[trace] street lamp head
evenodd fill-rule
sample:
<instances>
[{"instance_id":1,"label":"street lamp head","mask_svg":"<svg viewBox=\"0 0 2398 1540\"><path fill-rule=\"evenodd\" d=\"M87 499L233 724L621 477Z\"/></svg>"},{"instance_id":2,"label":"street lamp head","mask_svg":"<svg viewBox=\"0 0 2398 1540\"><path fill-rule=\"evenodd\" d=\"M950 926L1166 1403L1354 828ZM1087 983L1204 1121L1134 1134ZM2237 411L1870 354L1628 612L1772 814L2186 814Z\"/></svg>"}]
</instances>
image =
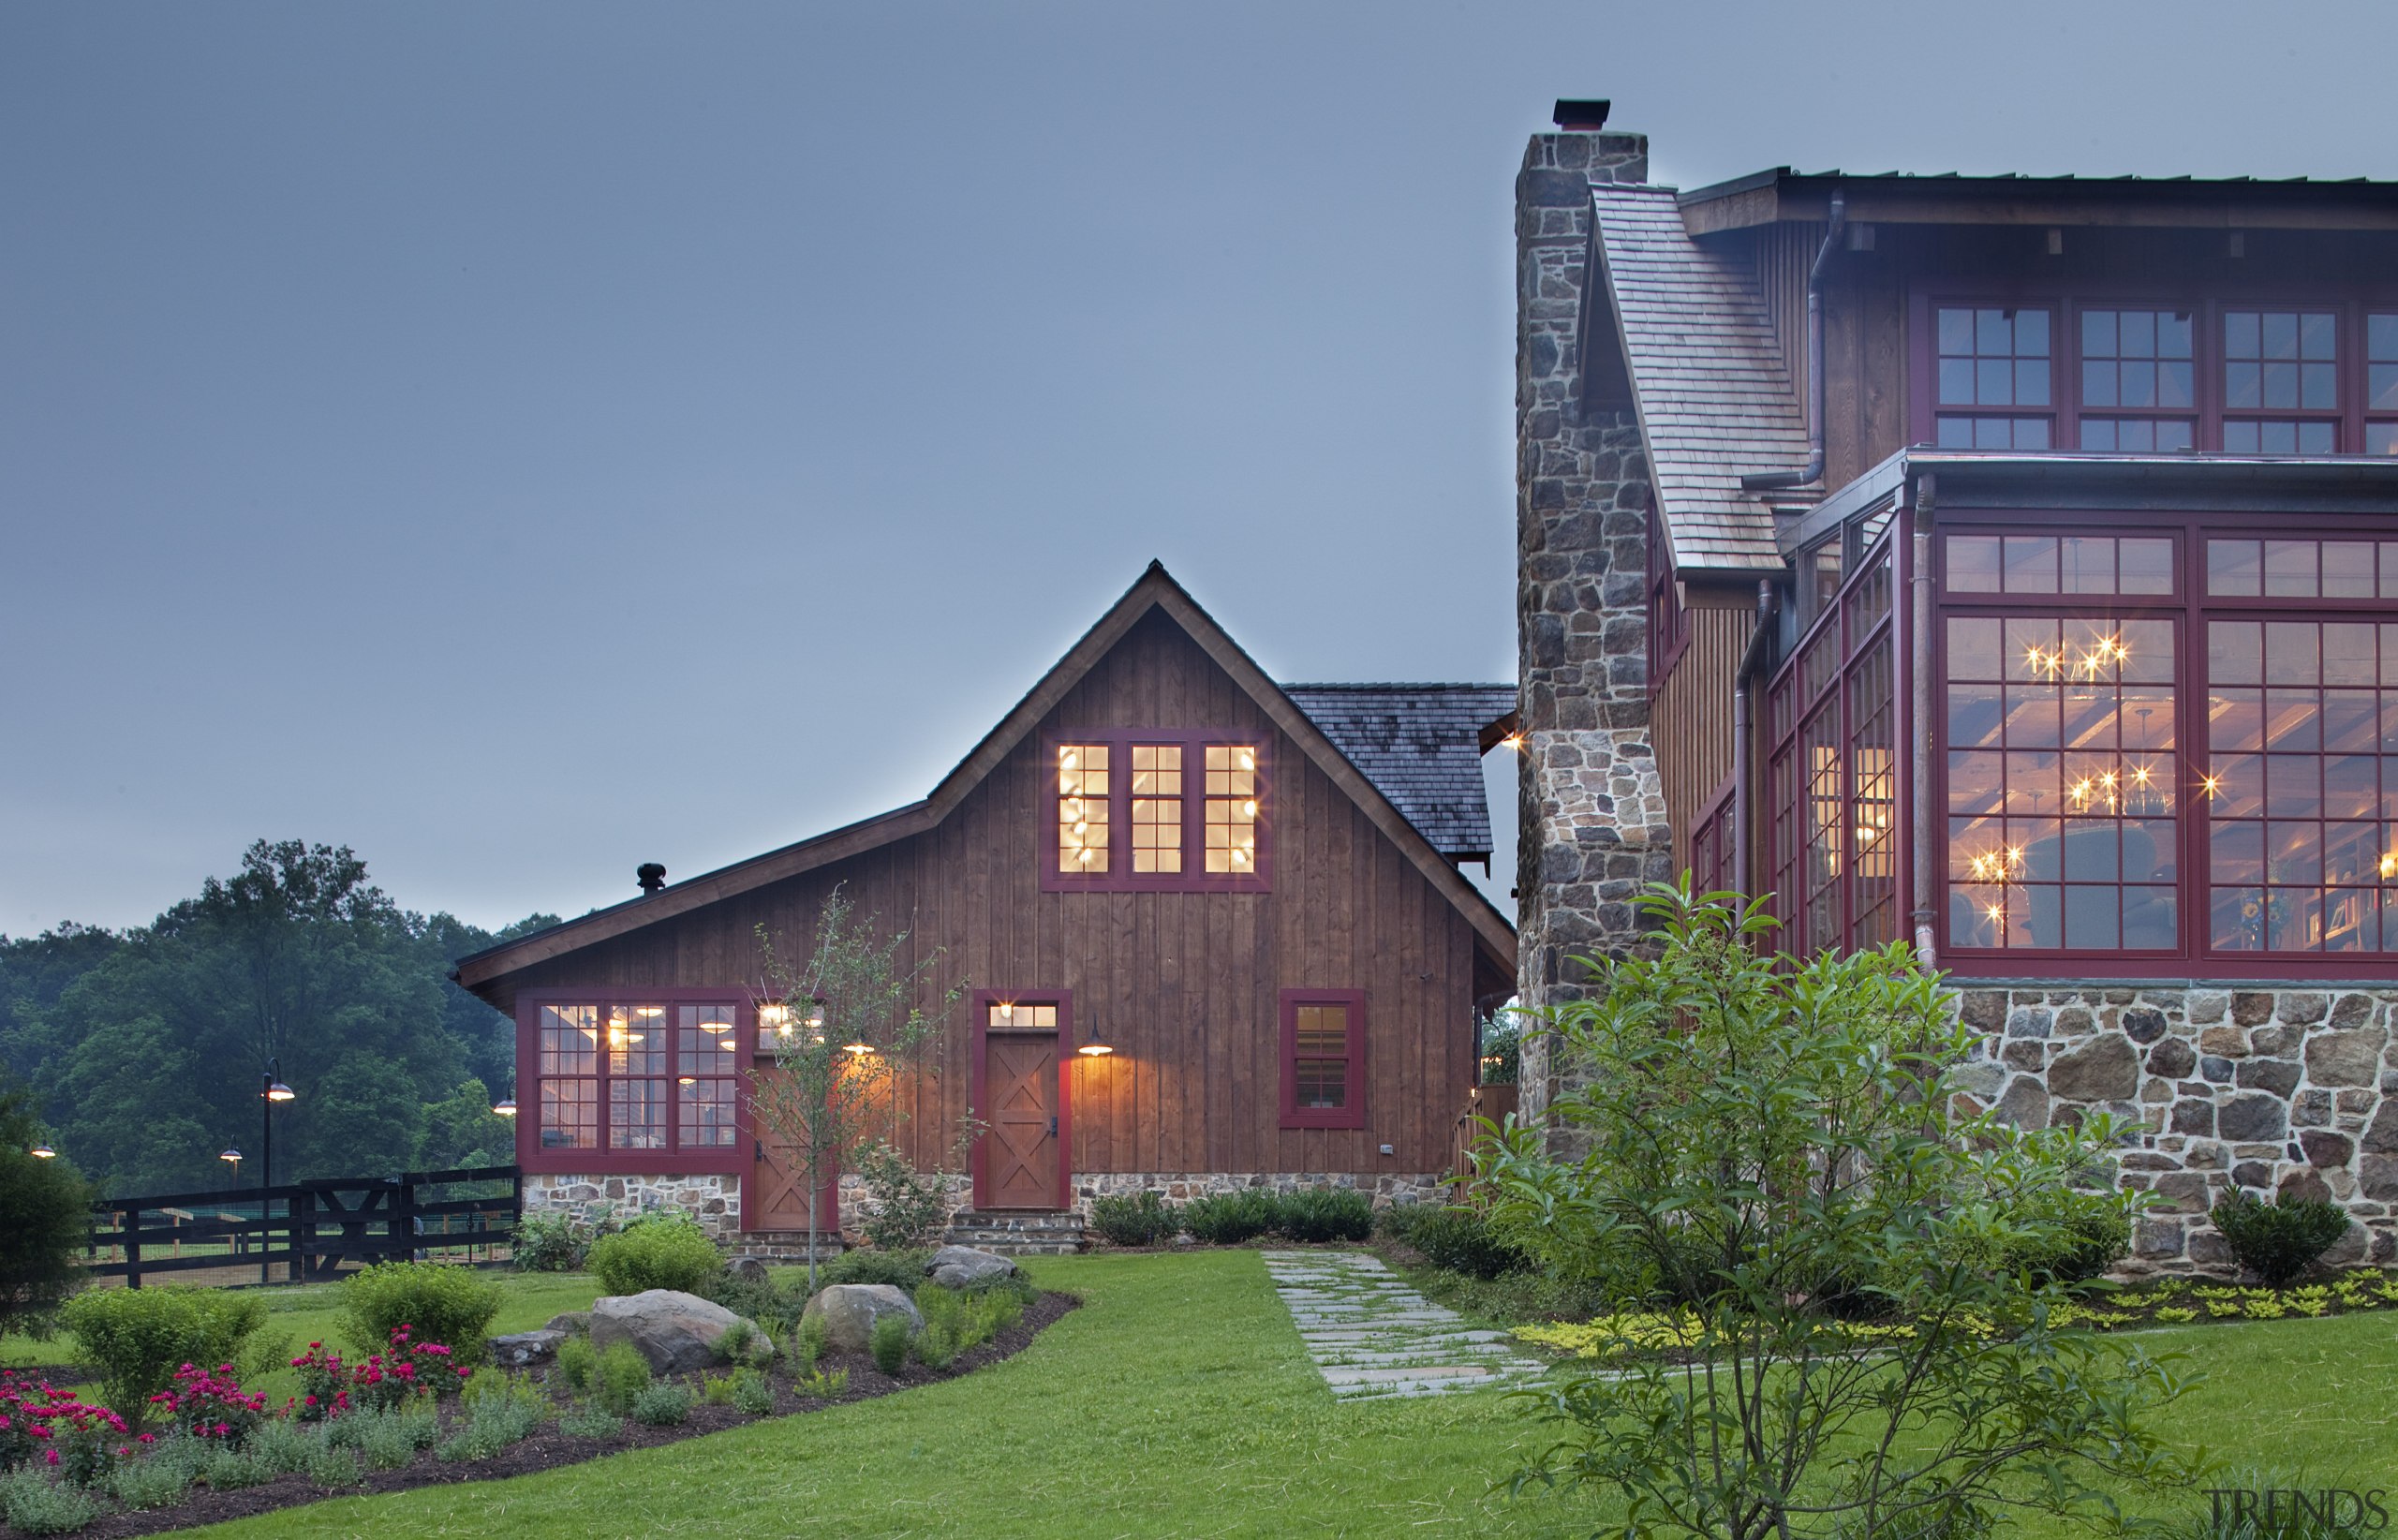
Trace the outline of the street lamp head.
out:
<instances>
[{"instance_id":1,"label":"street lamp head","mask_svg":"<svg viewBox=\"0 0 2398 1540\"><path fill-rule=\"evenodd\" d=\"M236 1148L229 1147L218 1154L218 1159L223 1162L237 1166L244 1158L243 1153Z\"/></svg>"},{"instance_id":2,"label":"street lamp head","mask_svg":"<svg viewBox=\"0 0 2398 1540\"><path fill-rule=\"evenodd\" d=\"M493 1105L493 1113L503 1118L513 1118L518 1115L517 1105L512 1098L504 1098Z\"/></svg>"},{"instance_id":3,"label":"street lamp head","mask_svg":"<svg viewBox=\"0 0 2398 1540\"><path fill-rule=\"evenodd\" d=\"M55 1158L56 1151L45 1142L39 1142L31 1147L28 1153L36 1159L47 1160Z\"/></svg>"},{"instance_id":4,"label":"street lamp head","mask_svg":"<svg viewBox=\"0 0 2398 1540\"><path fill-rule=\"evenodd\" d=\"M277 1103L289 1102L295 1099L296 1093L291 1088L279 1080L272 1080L266 1087L262 1093L267 1101Z\"/></svg>"}]
</instances>

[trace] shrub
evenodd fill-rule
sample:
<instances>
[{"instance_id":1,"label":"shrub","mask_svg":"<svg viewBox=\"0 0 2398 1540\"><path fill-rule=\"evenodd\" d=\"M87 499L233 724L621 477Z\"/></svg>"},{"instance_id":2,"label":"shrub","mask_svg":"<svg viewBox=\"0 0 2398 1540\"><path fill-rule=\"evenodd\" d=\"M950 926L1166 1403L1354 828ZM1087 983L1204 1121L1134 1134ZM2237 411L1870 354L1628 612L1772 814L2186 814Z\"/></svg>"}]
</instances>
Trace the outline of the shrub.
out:
<instances>
[{"instance_id":1,"label":"shrub","mask_svg":"<svg viewBox=\"0 0 2398 1540\"><path fill-rule=\"evenodd\" d=\"M66 1158L35 1158L27 1151L42 1142L31 1093L0 1074L0 1335L16 1332L46 1333L60 1307L85 1279L78 1261L90 1231L92 1190Z\"/></svg>"},{"instance_id":2,"label":"shrub","mask_svg":"<svg viewBox=\"0 0 2398 1540\"><path fill-rule=\"evenodd\" d=\"M828 1327L822 1316L805 1318L795 1330L792 1341L792 1355L797 1375L813 1376L828 1344Z\"/></svg>"},{"instance_id":3,"label":"shrub","mask_svg":"<svg viewBox=\"0 0 2398 1540\"><path fill-rule=\"evenodd\" d=\"M26 1471L10 1477L0 1490L0 1514L20 1534L34 1535L67 1533L87 1527L98 1517L99 1505L88 1493L70 1487L55 1484L35 1472Z\"/></svg>"},{"instance_id":4,"label":"shrub","mask_svg":"<svg viewBox=\"0 0 2398 1540\"><path fill-rule=\"evenodd\" d=\"M324 1426L277 1419L268 1423L242 1446L247 1454L272 1474L280 1475L304 1470L311 1454L330 1442L318 1436L329 1429Z\"/></svg>"},{"instance_id":5,"label":"shrub","mask_svg":"<svg viewBox=\"0 0 2398 1540\"><path fill-rule=\"evenodd\" d=\"M680 1214L648 1218L592 1244L586 1264L610 1295L631 1295L657 1288L697 1294L724 1272L724 1256L714 1239L691 1218Z\"/></svg>"},{"instance_id":6,"label":"shrub","mask_svg":"<svg viewBox=\"0 0 2398 1540\"><path fill-rule=\"evenodd\" d=\"M633 1419L646 1426L657 1427L679 1426L688 1419L692 1404L692 1397L688 1388L675 1382L660 1382L647 1386L634 1398L630 1410Z\"/></svg>"},{"instance_id":7,"label":"shrub","mask_svg":"<svg viewBox=\"0 0 2398 1540\"><path fill-rule=\"evenodd\" d=\"M2060 1188L2049 1190L2016 1215L2038 1231L2003 1249L2002 1263L2009 1271L2028 1274L2036 1281L2051 1281L2070 1287L2100 1277L2130 1250L2132 1219L2122 1193L2090 1192Z\"/></svg>"},{"instance_id":8,"label":"shrub","mask_svg":"<svg viewBox=\"0 0 2398 1540\"><path fill-rule=\"evenodd\" d=\"M2244 1192L2235 1192L2215 1203L2210 1217L2238 1261L2269 1287L2282 1288L2305 1272L2327 1250L2346 1235L2350 1222L2343 1208L2324 1200L2294 1199L2287 1190L2271 1206Z\"/></svg>"},{"instance_id":9,"label":"shrub","mask_svg":"<svg viewBox=\"0 0 2398 1540\"><path fill-rule=\"evenodd\" d=\"M437 1449L437 1459L446 1461L470 1461L487 1459L533 1433L547 1409L547 1399L532 1389L503 1378L498 1384L487 1385L481 1395L466 1401L466 1424Z\"/></svg>"},{"instance_id":10,"label":"shrub","mask_svg":"<svg viewBox=\"0 0 2398 1540\"><path fill-rule=\"evenodd\" d=\"M244 1392L234 1379L229 1364L215 1372L187 1364L176 1372L172 1385L151 1399L157 1414L194 1438L212 1439L239 1447L267 1417L267 1399L263 1393Z\"/></svg>"},{"instance_id":11,"label":"shrub","mask_svg":"<svg viewBox=\"0 0 2398 1540\"><path fill-rule=\"evenodd\" d=\"M306 1477L320 1488L333 1489L357 1485L362 1478L358 1456L349 1449L320 1445L311 1452L304 1467Z\"/></svg>"},{"instance_id":12,"label":"shrub","mask_svg":"<svg viewBox=\"0 0 2398 1540\"><path fill-rule=\"evenodd\" d=\"M875 1320L869 1335L870 1354L876 1365L884 1374L896 1377L906 1365L911 1336L910 1323L905 1315L895 1313L881 1316Z\"/></svg>"},{"instance_id":13,"label":"shrub","mask_svg":"<svg viewBox=\"0 0 2398 1540\"><path fill-rule=\"evenodd\" d=\"M1111 1244L1129 1247L1152 1245L1172 1237L1181 1228L1177 1215L1165 1207L1161 1194L1153 1190L1127 1197L1112 1196L1093 1200L1089 1222Z\"/></svg>"},{"instance_id":14,"label":"shrub","mask_svg":"<svg viewBox=\"0 0 2398 1540\"><path fill-rule=\"evenodd\" d=\"M769 1282L736 1278L728 1269L696 1292L771 1334L777 1328L787 1330L805 1306L805 1292L787 1292Z\"/></svg>"},{"instance_id":15,"label":"shrub","mask_svg":"<svg viewBox=\"0 0 2398 1540\"><path fill-rule=\"evenodd\" d=\"M769 1415L774 1410L774 1396L771 1383L765 1374L753 1368L745 1368L733 1374L732 1385L732 1401L737 1410L753 1416Z\"/></svg>"},{"instance_id":16,"label":"shrub","mask_svg":"<svg viewBox=\"0 0 2398 1540\"><path fill-rule=\"evenodd\" d=\"M910 1291L925 1279L929 1251L913 1249L892 1251L851 1251L822 1266L818 1270L818 1288L839 1284L886 1284Z\"/></svg>"},{"instance_id":17,"label":"shrub","mask_svg":"<svg viewBox=\"0 0 2398 1540\"><path fill-rule=\"evenodd\" d=\"M530 1272L570 1272L583 1269L590 1248L598 1239L620 1229L611 1212L593 1222L564 1212L526 1213L520 1218L511 1238L511 1260L516 1270Z\"/></svg>"},{"instance_id":18,"label":"shrub","mask_svg":"<svg viewBox=\"0 0 2398 1540\"><path fill-rule=\"evenodd\" d=\"M1262 1190L1251 1189L1197 1199L1183 1207L1180 1216L1184 1227L1200 1242L1214 1245L1238 1245L1266 1233L1272 1227L1276 1207L1271 1194Z\"/></svg>"},{"instance_id":19,"label":"shrub","mask_svg":"<svg viewBox=\"0 0 2398 1540\"><path fill-rule=\"evenodd\" d=\"M342 1421L360 1425L354 1430L354 1442L369 1467L379 1472L403 1468L411 1463L419 1450L433 1445L438 1435L438 1418L429 1410L403 1410L380 1414L364 1414Z\"/></svg>"},{"instance_id":20,"label":"shrub","mask_svg":"<svg viewBox=\"0 0 2398 1540\"><path fill-rule=\"evenodd\" d=\"M615 1341L600 1355L597 1364L597 1395L600 1402L620 1416L630 1414L635 1398L652 1384L653 1374L647 1360L629 1341Z\"/></svg>"},{"instance_id":21,"label":"shrub","mask_svg":"<svg viewBox=\"0 0 2398 1540\"><path fill-rule=\"evenodd\" d=\"M558 1345L555 1358L559 1378L572 1393L585 1394L593 1390L599 1355L586 1336L570 1336Z\"/></svg>"},{"instance_id":22,"label":"shrub","mask_svg":"<svg viewBox=\"0 0 2398 1540\"><path fill-rule=\"evenodd\" d=\"M211 1453L200 1467L200 1474L214 1492L235 1490L263 1484L276 1474L261 1462L244 1451L220 1447Z\"/></svg>"},{"instance_id":23,"label":"shrub","mask_svg":"<svg viewBox=\"0 0 2398 1540\"><path fill-rule=\"evenodd\" d=\"M1275 1205L1273 1232L1294 1242L1313 1243L1365 1240L1371 1236L1373 1220L1370 1199L1355 1191L1302 1191L1280 1195Z\"/></svg>"},{"instance_id":24,"label":"shrub","mask_svg":"<svg viewBox=\"0 0 2398 1540\"><path fill-rule=\"evenodd\" d=\"M939 1177L923 1177L901 1153L881 1140L868 1142L853 1154L851 1163L871 1195L872 1206L861 1226L866 1237L876 1248L894 1251L924 1248L939 1240L946 1226L948 1208L944 1187Z\"/></svg>"},{"instance_id":25,"label":"shrub","mask_svg":"<svg viewBox=\"0 0 2398 1540\"><path fill-rule=\"evenodd\" d=\"M188 1498L194 1473L185 1461L155 1456L124 1463L115 1473L110 1484L110 1492L126 1509L138 1511L179 1505Z\"/></svg>"},{"instance_id":26,"label":"shrub","mask_svg":"<svg viewBox=\"0 0 2398 1540\"><path fill-rule=\"evenodd\" d=\"M719 1362L735 1363L745 1362L757 1354L761 1344L761 1333L748 1320L736 1319L724 1332L714 1346L713 1352ZM764 1345L770 1349L772 1344L769 1340Z\"/></svg>"},{"instance_id":27,"label":"shrub","mask_svg":"<svg viewBox=\"0 0 2398 1540\"><path fill-rule=\"evenodd\" d=\"M794 1392L803 1397L826 1400L836 1399L846 1392L848 1370L841 1370L830 1371L812 1370L794 1383Z\"/></svg>"},{"instance_id":28,"label":"shrub","mask_svg":"<svg viewBox=\"0 0 2398 1540\"><path fill-rule=\"evenodd\" d=\"M266 1303L257 1296L171 1286L87 1291L67 1301L62 1317L77 1340L79 1360L93 1370L107 1401L138 1422L150 1412L150 1398L169 1387L176 1371L185 1364L216 1364L231 1361L244 1340L265 1322Z\"/></svg>"},{"instance_id":29,"label":"shrub","mask_svg":"<svg viewBox=\"0 0 2398 1540\"><path fill-rule=\"evenodd\" d=\"M346 1327L354 1343L370 1352L382 1350L405 1328L413 1343L444 1345L460 1364L480 1364L486 1354L485 1334L502 1301L500 1285L461 1266L433 1263L390 1262L365 1267L343 1282L340 1298Z\"/></svg>"},{"instance_id":30,"label":"shrub","mask_svg":"<svg viewBox=\"0 0 2398 1540\"><path fill-rule=\"evenodd\" d=\"M618 1413L595 1403L582 1403L561 1414L558 1423L559 1431L569 1437L603 1440L620 1438L625 1430L625 1419Z\"/></svg>"},{"instance_id":31,"label":"shrub","mask_svg":"<svg viewBox=\"0 0 2398 1540\"><path fill-rule=\"evenodd\" d=\"M1439 1207L1416 1205L1412 1221L1406 1227L1405 1238L1430 1265L1478 1279L1491 1280L1532 1267L1532 1260L1494 1230L1484 1214L1474 1210Z\"/></svg>"}]
</instances>

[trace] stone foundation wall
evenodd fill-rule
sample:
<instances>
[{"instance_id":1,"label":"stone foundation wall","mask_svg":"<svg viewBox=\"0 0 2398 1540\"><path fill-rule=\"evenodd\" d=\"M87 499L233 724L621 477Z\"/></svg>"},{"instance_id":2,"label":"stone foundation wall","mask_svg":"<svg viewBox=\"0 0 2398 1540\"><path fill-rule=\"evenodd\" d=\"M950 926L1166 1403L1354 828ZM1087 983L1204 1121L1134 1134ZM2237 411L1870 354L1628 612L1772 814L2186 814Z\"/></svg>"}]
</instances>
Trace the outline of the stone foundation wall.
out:
<instances>
[{"instance_id":1,"label":"stone foundation wall","mask_svg":"<svg viewBox=\"0 0 2398 1540\"><path fill-rule=\"evenodd\" d=\"M2234 1189L2268 1196L2284 1191L2343 1203L2356 1222L2331 1256L2336 1262L2398 1261L2398 990L2377 988L2144 986L2024 987L1963 985L1955 995L1961 1021L1981 1036L1959 1079L1968 1095L2021 1126L2040 1128L2105 1109L2139 1128L2119 1160L2122 1185L2156 1195L2138 1227L2128 1272L2232 1270L2228 1248L2204 1216L2215 1200Z\"/></svg>"},{"instance_id":2,"label":"stone foundation wall","mask_svg":"<svg viewBox=\"0 0 2398 1540\"><path fill-rule=\"evenodd\" d=\"M525 1212L564 1213L593 1222L606 1210L621 1215L674 1207L692 1214L718 1241L736 1242L740 1228L740 1177L733 1175L624 1176L526 1174L523 1181L523 1200Z\"/></svg>"},{"instance_id":3,"label":"stone foundation wall","mask_svg":"<svg viewBox=\"0 0 2398 1540\"><path fill-rule=\"evenodd\" d=\"M1091 1203L1101 1197L1135 1195L1144 1191L1157 1191L1167 1202L1184 1202L1193 1198L1254 1188L1285 1192L1305 1190L1352 1190L1367 1192L1377 1207L1436 1200L1439 1195L1439 1174L1386 1174L1379 1175L1282 1173L1083 1173L1075 1177L1072 1211L1088 1218ZM862 1177L850 1174L839 1180L839 1205L845 1234L857 1236L862 1222L874 1212L875 1203ZM971 1177L963 1174L940 1174L950 1219L973 1211Z\"/></svg>"}]
</instances>

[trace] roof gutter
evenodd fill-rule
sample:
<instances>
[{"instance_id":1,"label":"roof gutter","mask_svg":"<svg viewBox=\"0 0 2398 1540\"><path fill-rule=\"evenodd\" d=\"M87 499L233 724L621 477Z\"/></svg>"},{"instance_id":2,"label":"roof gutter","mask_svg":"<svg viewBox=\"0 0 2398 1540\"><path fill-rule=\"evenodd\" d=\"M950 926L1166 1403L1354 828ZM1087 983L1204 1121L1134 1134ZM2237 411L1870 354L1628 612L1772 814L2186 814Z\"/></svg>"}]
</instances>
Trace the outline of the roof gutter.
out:
<instances>
[{"instance_id":1,"label":"roof gutter","mask_svg":"<svg viewBox=\"0 0 2398 1540\"><path fill-rule=\"evenodd\" d=\"M1809 458L1803 469L1743 475L1741 487L1752 492L1807 486L1819 481L1826 465L1825 361L1822 295L1824 278L1847 222L1844 193L1835 189L1829 203L1829 220L1827 234L1810 271L1806 290L1806 345L1808 379Z\"/></svg>"}]
</instances>

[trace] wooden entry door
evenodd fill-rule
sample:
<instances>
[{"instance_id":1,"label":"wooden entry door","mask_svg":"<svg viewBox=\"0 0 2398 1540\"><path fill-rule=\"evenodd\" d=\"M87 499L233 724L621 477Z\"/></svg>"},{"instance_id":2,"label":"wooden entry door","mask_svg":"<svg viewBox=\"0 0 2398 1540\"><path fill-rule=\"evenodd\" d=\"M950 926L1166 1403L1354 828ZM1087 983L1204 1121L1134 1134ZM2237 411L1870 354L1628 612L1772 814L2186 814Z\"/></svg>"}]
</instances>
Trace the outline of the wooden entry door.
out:
<instances>
[{"instance_id":1,"label":"wooden entry door","mask_svg":"<svg viewBox=\"0 0 2398 1540\"><path fill-rule=\"evenodd\" d=\"M799 1164L792 1150L755 1127L751 1132L753 1164L745 1187L741 1228L745 1231L806 1232L809 1222L808 1205ZM836 1202L838 1173L822 1173L815 1218L819 1234L836 1234L839 1224ZM771 1074L770 1060L761 1058L759 1069Z\"/></svg>"},{"instance_id":2,"label":"wooden entry door","mask_svg":"<svg viewBox=\"0 0 2398 1540\"><path fill-rule=\"evenodd\" d=\"M986 1125L977 1148L975 1201L977 1208L1055 1210L1066 1206L1068 1133L1061 1071L1069 1040L1063 1000L1032 1002L979 998L976 1004L975 1115Z\"/></svg>"}]
</instances>

